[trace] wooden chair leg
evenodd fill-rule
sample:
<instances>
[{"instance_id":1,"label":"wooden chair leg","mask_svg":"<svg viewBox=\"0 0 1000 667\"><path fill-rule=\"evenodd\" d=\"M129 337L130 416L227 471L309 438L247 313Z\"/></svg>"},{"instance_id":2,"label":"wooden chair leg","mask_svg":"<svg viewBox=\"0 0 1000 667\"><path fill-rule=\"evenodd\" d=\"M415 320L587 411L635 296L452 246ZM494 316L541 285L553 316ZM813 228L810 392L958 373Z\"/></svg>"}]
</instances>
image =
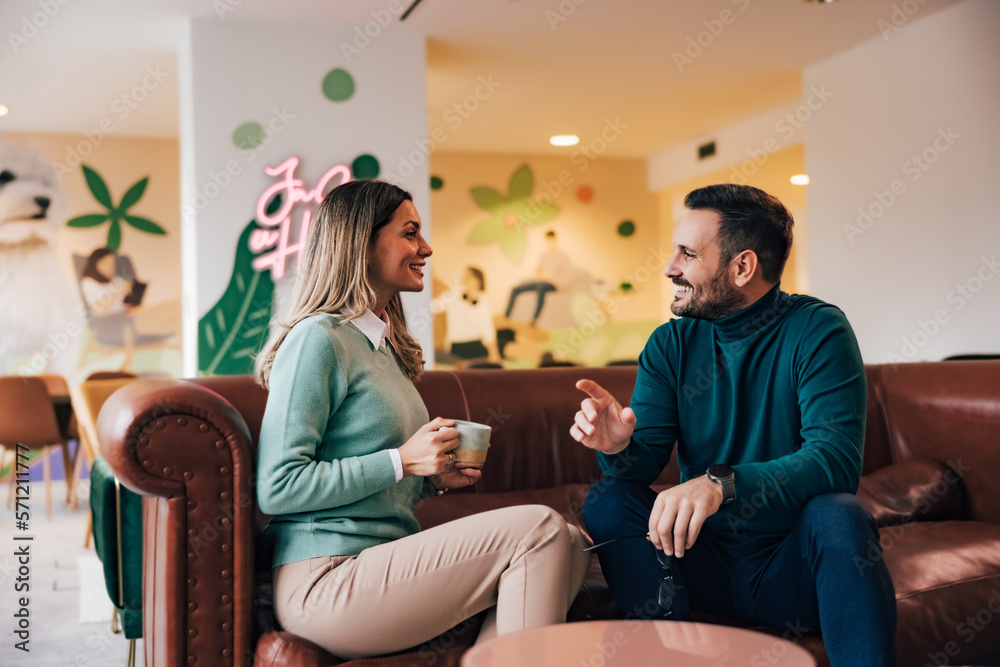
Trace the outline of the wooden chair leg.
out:
<instances>
[{"instance_id":1,"label":"wooden chair leg","mask_svg":"<svg viewBox=\"0 0 1000 667\"><path fill-rule=\"evenodd\" d=\"M66 483L66 495L65 500L66 504L72 508L74 505L72 498L74 489L73 470L75 461L73 459L70 450L70 446L68 441L63 441L60 446L63 463L63 470Z\"/></svg>"},{"instance_id":2,"label":"wooden chair leg","mask_svg":"<svg viewBox=\"0 0 1000 667\"><path fill-rule=\"evenodd\" d=\"M88 522L85 537L84 548L88 550L93 527L93 518L92 514L88 512Z\"/></svg>"}]
</instances>

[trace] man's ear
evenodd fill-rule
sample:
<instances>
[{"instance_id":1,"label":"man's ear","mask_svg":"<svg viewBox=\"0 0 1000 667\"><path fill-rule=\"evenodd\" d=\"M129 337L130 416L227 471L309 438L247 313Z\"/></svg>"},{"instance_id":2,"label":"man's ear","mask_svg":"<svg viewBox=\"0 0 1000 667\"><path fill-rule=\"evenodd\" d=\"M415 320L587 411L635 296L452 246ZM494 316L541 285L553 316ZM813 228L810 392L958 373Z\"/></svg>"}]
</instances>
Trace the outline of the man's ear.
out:
<instances>
[{"instance_id":1,"label":"man's ear","mask_svg":"<svg viewBox=\"0 0 1000 667\"><path fill-rule=\"evenodd\" d=\"M731 267L734 282L737 287L742 287L749 283L758 270L758 259L755 252L751 250L744 250L731 260Z\"/></svg>"}]
</instances>

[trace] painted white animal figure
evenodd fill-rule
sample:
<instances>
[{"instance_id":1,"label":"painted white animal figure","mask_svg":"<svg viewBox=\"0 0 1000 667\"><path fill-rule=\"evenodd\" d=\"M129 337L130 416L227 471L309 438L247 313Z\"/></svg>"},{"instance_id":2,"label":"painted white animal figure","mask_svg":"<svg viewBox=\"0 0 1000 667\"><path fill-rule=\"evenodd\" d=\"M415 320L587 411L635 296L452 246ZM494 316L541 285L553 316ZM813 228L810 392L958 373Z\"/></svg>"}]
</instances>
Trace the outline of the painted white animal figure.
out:
<instances>
[{"instance_id":1,"label":"painted white animal figure","mask_svg":"<svg viewBox=\"0 0 1000 667\"><path fill-rule=\"evenodd\" d=\"M69 208L67 198L50 159L32 146L9 144L0 140L0 373L38 374L51 373L66 376L75 371L81 339L87 325L78 290L72 277L58 260L56 246L59 230L68 220Z\"/></svg>"}]
</instances>

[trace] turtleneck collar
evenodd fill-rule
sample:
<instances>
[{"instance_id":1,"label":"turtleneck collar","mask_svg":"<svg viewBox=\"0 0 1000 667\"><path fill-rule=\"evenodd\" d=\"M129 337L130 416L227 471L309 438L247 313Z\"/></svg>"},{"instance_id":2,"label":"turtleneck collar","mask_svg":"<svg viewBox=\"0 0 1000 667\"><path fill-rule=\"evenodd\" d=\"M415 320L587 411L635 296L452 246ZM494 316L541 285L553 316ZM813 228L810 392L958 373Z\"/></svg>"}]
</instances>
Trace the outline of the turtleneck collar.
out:
<instances>
[{"instance_id":1,"label":"turtleneck collar","mask_svg":"<svg viewBox=\"0 0 1000 667\"><path fill-rule=\"evenodd\" d=\"M730 342L750 337L774 323L782 314L788 306L788 295L780 291L780 282L772 288L763 296L754 303L735 313L719 320L709 321L711 325L715 327L721 339L726 342Z\"/></svg>"}]
</instances>

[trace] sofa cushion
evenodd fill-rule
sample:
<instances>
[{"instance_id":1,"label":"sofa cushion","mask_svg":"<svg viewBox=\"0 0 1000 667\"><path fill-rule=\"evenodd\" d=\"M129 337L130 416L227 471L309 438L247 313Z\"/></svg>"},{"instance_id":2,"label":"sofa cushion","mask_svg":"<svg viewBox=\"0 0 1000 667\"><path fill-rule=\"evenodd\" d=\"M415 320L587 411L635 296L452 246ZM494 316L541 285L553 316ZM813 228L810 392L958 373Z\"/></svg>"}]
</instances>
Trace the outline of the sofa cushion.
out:
<instances>
[{"instance_id":1,"label":"sofa cushion","mask_svg":"<svg viewBox=\"0 0 1000 667\"><path fill-rule=\"evenodd\" d=\"M920 521L962 520L966 515L966 497L960 474L945 464L935 460L921 459L906 461L885 467L861 478L857 497L873 516L878 526L885 526Z\"/></svg>"},{"instance_id":2,"label":"sofa cushion","mask_svg":"<svg viewBox=\"0 0 1000 667\"><path fill-rule=\"evenodd\" d=\"M988 664L976 661L995 655L1000 644L1000 524L966 521L944 521L940 522L918 522L881 528L880 535L885 561L893 580L897 599L898 619L897 641L900 653L900 664ZM859 569L868 563L860 562Z\"/></svg>"}]
</instances>

